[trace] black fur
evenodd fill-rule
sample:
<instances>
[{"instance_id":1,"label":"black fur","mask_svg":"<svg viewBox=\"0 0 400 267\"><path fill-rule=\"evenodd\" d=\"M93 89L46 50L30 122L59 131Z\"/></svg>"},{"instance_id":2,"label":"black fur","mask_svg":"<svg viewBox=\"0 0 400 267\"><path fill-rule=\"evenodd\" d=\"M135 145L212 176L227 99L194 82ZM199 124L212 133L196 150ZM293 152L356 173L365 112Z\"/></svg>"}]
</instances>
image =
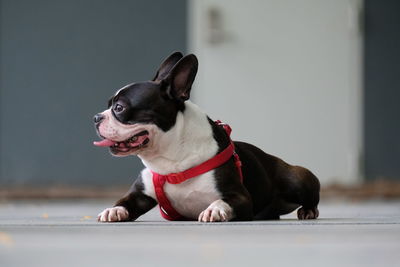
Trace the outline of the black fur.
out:
<instances>
[{"instance_id":1,"label":"black fur","mask_svg":"<svg viewBox=\"0 0 400 267\"><path fill-rule=\"evenodd\" d=\"M164 60L152 81L141 82L128 85L109 100L108 105L111 109L113 114L117 120L124 124L147 123L155 124L164 131L168 131L175 124L176 116L179 111L184 111L185 106L184 103L190 96L191 87L197 72L198 65L197 58L193 55L182 56L181 52L175 52Z\"/></svg>"},{"instance_id":2,"label":"black fur","mask_svg":"<svg viewBox=\"0 0 400 267\"><path fill-rule=\"evenodd\" d=\"M128 86L111 99L112 112L117 120L124 124L145 123L154 124L164 131L168 131L175 123L177 113L184 110L184 106L183 102L177 100L169 97L166 91L168 86L165 82L159 82L148 81L146 82L135 83ZM122 106L122 111L119 111L119 106Z\"/></svg>"},{"instance_id":3,"label":"black fur","mask_svg":"<svg viewBox=\"0 0 400 267\"><path fill-rule=\"evenodd\" d=\"M319 191L320 187L318 179L307 169L297 166L292 166L277 157L267 154L253 145L242 142L234 142L236 150L242 163L242 170L244 178L243 185L240 182L240 178L235 166L233 158L225 164L215 170L215 177L218 189L222 194L223 200L232 206L235 212L235 220L268 219L278 219L280 215L287 214L302 205L307 210L316 209L319 201ZM228 146L229 139L223 128L219 126L210 119L209 120L212 127L214 136L219 146L219 152Z\"/></svg>"}]
</instances>

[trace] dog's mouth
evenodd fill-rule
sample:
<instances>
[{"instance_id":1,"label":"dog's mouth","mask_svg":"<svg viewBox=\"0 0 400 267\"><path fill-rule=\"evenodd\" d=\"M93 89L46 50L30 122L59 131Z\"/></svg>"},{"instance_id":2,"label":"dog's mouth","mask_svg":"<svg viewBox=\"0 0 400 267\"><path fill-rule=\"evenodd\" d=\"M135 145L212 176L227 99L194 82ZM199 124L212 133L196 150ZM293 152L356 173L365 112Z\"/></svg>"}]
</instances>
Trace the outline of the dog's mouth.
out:
<instances>
[{"instance_id":1,"label":"dog's mouth","mask_svg":"<svg viewBox=\"0 0 400 267\"><path fill-rule=\"evenodd\" d=\"M125 153L142 148L149 143L150 139L149 138L149 132L146 130L144 130L123 141L115 141L107 139L104 139L100 141L96 141L93 143L95 146L104 147L109 147L112 153L116 154L119 153Z\"/></svg>"}]
</instances>

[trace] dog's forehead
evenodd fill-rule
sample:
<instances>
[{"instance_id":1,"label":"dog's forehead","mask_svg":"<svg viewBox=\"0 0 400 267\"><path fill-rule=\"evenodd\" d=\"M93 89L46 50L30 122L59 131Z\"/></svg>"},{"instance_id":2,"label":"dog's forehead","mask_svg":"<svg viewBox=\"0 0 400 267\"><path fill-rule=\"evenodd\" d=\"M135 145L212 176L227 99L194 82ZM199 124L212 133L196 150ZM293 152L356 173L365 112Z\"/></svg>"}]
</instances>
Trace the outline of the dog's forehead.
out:
<instances>
[{"instance_id":1,"label":"dog's forehead","mask_svg":"<svg viewBox=\"0 0 400 267\"><path fill-rule=\"evenodd\" d=\"M146 81L148 82L141 82L133 83L126 85L120 89L115 93L114 97L123 95L128 97L130 96L145 95L154 94L159 88L159 83L151 81Z\"/></svg>"},{"instance_id":2,"label":"dog's forehead","mask_svg":"<svg viewBox=\"0 0 400 267\"><path fill-rule=\"evenodd\" d=\"M145 81L147 82L140 82L129 84L125 86L120 89L115 93L114 98L118 97L125 97L132 101L143 99L145 99L149 97L152 97L159 92L159 83L150 81Z\"/></svg>"},{"instance_id":3,"label":"dog's forehead","mask_svg":"<svg viewBox=\"0 0 400 267\"><path fill-rule=\"evenodd\" d=\"M127 89L134 85L134 83L130 83L132 84L128 84L117 90L113 97L115 97L119 95L122 91Z\"/></svg>"}]
</instances>

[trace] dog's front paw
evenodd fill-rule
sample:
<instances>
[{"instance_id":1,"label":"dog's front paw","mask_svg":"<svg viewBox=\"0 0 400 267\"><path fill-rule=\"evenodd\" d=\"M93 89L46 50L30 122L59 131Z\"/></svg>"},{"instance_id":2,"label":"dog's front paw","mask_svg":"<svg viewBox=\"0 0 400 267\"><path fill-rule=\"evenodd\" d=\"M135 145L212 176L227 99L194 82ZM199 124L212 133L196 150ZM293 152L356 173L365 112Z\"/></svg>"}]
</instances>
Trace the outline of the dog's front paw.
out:
<instances>
[{"instance_id":1,"label":"dog's front paw","mask_svg":"<svg viewBox=\"0 0 400 267\"><path fill-rule=\"evenodd\" d=\"M121 206L115 206L117 207L109 208L105 209L105 210L98 214L98 221L101 222L115 222L124 221L128 220L129 216L129 213L125 207Z\"/></svg>"},{"instance_id":2,"label":"dog's front paw","mask_svg":"<svg viewBox=\"0 0 400 267\"><path fill-rule=\"evenodd\" d=\"M216 222L229 221L233 216L233 211L231 207L225 202L222 200L217 200L212 203L211 203L209 207L200 213L198 220L200 222Z\"/></svg>"}]
</instances>

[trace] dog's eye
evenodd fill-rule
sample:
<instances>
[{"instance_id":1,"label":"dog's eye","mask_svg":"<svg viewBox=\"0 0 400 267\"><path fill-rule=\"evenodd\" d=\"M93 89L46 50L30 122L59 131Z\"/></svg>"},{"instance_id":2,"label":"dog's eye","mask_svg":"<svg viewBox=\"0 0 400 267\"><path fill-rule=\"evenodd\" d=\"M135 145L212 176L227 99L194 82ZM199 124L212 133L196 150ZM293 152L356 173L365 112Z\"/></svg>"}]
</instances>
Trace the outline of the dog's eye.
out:
<instances>
[{"instance_id":1,"label":"dog's eye","mask_svg":"<svg viewBox=\"0 0 400 267\"><path fill-rule=\"evenodd\" d=\"M125 108L121 105L120 104L116 104L114 107L114 111L119 113L123 111L124 109Z\"/></svg>"}]
</instances>

